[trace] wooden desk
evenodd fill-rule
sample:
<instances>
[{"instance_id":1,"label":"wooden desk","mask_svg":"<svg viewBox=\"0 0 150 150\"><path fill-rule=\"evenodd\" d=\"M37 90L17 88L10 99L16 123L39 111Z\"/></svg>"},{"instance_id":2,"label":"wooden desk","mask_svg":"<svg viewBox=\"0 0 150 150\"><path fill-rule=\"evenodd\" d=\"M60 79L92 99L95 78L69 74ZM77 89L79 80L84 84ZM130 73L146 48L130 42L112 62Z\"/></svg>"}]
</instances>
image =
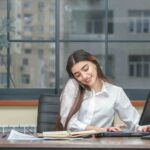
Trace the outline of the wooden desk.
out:
<instances>
[{"instance_id":1,"label":"wooden desk","mask_svg":"<svg viewBox=\"0 0 150 150\"><path fill-rule=\"evenodd\" d=\"M89 138L77 140L54 140L36 141L16 141L0 140L0 149L11 150L67 150L73 150L71 149L78 150L82 150L80 149L88 150L92 150L109 149L113 149L117 150L119 149L123 150L128 149L136 150L140 149L142 150L146 149L150 149L150 140L142 140L142 139L138 137L139 138L132 137L128 138L124 137L119 138L113 137L110 138L103 138L95 139Z\"/></svg>"}]
</instances>

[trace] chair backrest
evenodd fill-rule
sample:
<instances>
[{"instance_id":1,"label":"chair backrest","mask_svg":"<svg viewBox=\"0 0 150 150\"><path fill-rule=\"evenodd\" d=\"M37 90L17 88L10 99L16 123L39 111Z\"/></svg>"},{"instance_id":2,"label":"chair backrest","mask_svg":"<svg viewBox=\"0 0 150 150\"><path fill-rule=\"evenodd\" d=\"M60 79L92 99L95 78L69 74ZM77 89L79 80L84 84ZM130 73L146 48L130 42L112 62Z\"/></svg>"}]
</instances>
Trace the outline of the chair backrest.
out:
<instances>
[{"instance_id":1,"label":"chair backrest","mask_svg":"<svg viewBox=\"0 0 150 150\"><path fill-rule=\"evenodd\" d=\"M40 95L39 99L38 108L37 125L37 133L42 133L44 131L54 131L55 129L55 125L57 117L59 110L59 106L60 102L59 99L59 95L43 94L41 95Z\"/></svg>"}]
</instances>

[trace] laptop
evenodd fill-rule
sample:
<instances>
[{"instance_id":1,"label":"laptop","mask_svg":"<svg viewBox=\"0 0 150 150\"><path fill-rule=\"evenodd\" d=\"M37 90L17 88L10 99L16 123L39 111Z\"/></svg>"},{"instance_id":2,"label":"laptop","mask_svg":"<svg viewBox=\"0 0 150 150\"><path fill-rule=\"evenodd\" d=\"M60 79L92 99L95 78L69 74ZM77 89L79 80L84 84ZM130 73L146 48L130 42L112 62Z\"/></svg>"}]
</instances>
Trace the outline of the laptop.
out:
<instances>
[{"instance_id":1,"label":"laptop","mask_svg":"<svg viewBox=\"0 0 150 150\"><path fill-rule=\"evenodd\" d=\"M111 132L107 132L99 133L94 136L98 137L136 137L149 136L150 134L150 132L134 132L126 130L127 131ZM139 125L145 125L150 124L150 90L148 94L148 95L146 99L146 100L142 114L140 118Z\"/></svg>"},{"instance_id":2,"label":"laptop","mask_svg":"<svg viewBox=\"0 0 150 150\"><path fill-rule=\"evenodd\" d=\"M142 114L139 122L139 125L145 125L150 124L150 92L149 92L146 100Z\"/></svg>"}]
</instances>

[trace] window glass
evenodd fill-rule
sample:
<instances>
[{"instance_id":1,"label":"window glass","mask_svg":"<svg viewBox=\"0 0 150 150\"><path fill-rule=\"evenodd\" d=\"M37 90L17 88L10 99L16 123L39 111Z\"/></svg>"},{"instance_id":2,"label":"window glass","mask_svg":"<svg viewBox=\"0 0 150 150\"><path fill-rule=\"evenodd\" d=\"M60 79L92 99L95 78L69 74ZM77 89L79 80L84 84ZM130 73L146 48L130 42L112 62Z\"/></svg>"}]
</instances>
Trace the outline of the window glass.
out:
<instances>
[{"instance_id":1,"label":"window glass","mask_svg":"<svg viewBox=\"0 0 150 150\"><path fill-rule=\"evenodd\" d=\"M121 43L115 42L117 43L109 43L108 48L108 55L113 56L114 61L113 59L114 64L111 69L114 70L109 72L113 72L113 74L114 78L112 78L115 84L122 86L124 88L133 89L131 88L138 89L143 89L150 88L150 54L149 50L150 48L150 44L148 43L144 43L140 42L136 43L131 43L133 42L128 43L124 42L125 43ZM109 69L110 71L110 68L108 68Z\"/></svg>"},{"instance_id":2,"label":"window glass","mask_svg":"<svg viewBox=\"0 0 150 150\"><path fill-rule=\"evenodd\" d=\"M21 80L22 84L30 84L30 75L26 74L22 74L21 76Z\"/></svg>"},{"instance_id":3,"label":"window glass","mask_svg":"<svg viewBox=\"0 0 150 150\"><path fill-rule=\"evenodd\" d=\"M4 48L0 50L0 88L6 88L7 86L7 50L8 49Z\"/></svg>"},{"instance_id":4,"label":"window glass","mask_svg":"<svg viewBox=\"0 0 150 150\"><path fill-rule=\"evenodd\" d=\"M149 73L150 67L150 55L139 55L133 54L135 55L129 55L129 66L130 70L129 71L129 75L132 77L142 77L142 78L146 77L150 77L150 71Z\"/></svg>"},{"instance_id":5,"label":"window glass","mask_svg":"<svg viewBox=\"0 0 150 150\"><path fill-rule=\"evenodd\" d=\"M0 0L0 50L2 50L4 48L8 47L7 36L6 29L7 31L7 20L6 19L7 13L6 9L7 11L7 1L5 0ZM0 55L1 59L0 57L1 60L0 61L2 61L2 56L1 57ZM1 53L0 51L1 56L2 54Z\"/></svg>"},{"instance_id":6,"label":"window glass","mask_svg":"<svg viewBox=\"0 0 150 150\"><path fill-rule=\"evenodd\" d=\"M99 62L101 67L104 72L105 72L105 43L100 43L90 42L86 43L88 42L74 42L76 43L71 42L67 42L65 43L61 43L60 50L61 48L60 55L60 67L61 65L60 70L60 88L62 88L68 79L68 75L65 69L66 67L67 60L70 54L74 52L73 51L80 49L83 49L89 52L95 56Z\"/></svg>"},{"instance_id":7,"label":"window glass","mask_svg":"<svg viewBox=\"0 0 150 150\"><path fill-rule=\"evenodd\" d=\"M62 0L60 4L61 4L62 7L63 5L62 12L60 10L60 19L61 17L60 24L61 24L60 29L60 35L61 39L76 40L84 40L86 39L91 40L104 39L105 27L106 27L105 22L105 10L104 12L105 5L104 0ZM109 25L110 31L110 32L114 32L112 30L112 24ZM111 22L113 16L111 11L111 13L109 21Z\"/></svg>"},{"instance_id":8,"label":"window glass","mask_svg":"<svg viewBox=\"0 0 150 150\"><path fill-rule=\"evenodd\" d=\"M7 12L6 13L7 5L7 1L5 0L0 0L0 10L1 14L0 12L0 17L5 17Z\"/></svg>"},{"instance_id":9,"label":"window glass","mask_svg":"<svg viewBox=\"0 0 150 150\"><path fill-rule=\"evenodd\" d=\"M15 32L11 34L11 39L24 40L38 40L40 36L41 38L42 36L43 40L53 40L55 37L54 31L55 29L55 19L54 21L55 15L55 0L43 0L45 1L39 0L11 0L11 8L12 8L10 12L11 16L9 17L14 18L15 24Z\"/></svg>"},{"instance_id":10,"label":"window glass","mask_svg":"<svg viewBox=\"0 0 150 150\"><path fill-rule=\"evenodd\" d=\"M11 74L13 81L15 85L13 85L11 84L12 87L15 86L15 88L54 88L55 86L55 44L51 43L52 44L46 43L19 43L20 45L20 47L16 48L16 44L14 43L12 44L11 45Z\"/></svg>"},{"instance_id":11,"label":"window glass","mask_svg":"<svg viewBox=\"0 0 150 150\"><path fill-rule=\"evenodd\" d=\"M13 31L8 34L5 31L4 37L0 36L0 88L6 88L9 81L10 81L10 88L56 88L62 87L68 78L68 76L65 70L67 58L75 49L84 49L95 55L99 61L103 70L113 82L125 88L137 88L141 89L146 88L150 88L149 77L150 79L150 47L149 43L150 21L150 0L123 0L43 0L0 0L0 21L9 17L13 22ZM10 44L10 49L5 48ZM57 57L58 61L56 58L56 54L61 54ZM57 79L60 77L60 84ZM106 5L108 1L108 8ZM58 84L54 81L58 81Z\"/></svg>"},{"instance_id":12,"label":"window glass","mask_svg":"<svg viewBox=\"0 0 150 150\"><path fill-rule=\"evenodd\" d=\"M110 17L114 19L112 20L113 26L113 30L112 34L108 34L109 41L110 40L149 40L149 36L150 30L149 31L150 25L150 12L149 8L150 2L149 0L142 0L142 2L141 4L141 0L108 0L108 9L111 10L112 10L113 17Z\"/></svg>"}]
</instances>

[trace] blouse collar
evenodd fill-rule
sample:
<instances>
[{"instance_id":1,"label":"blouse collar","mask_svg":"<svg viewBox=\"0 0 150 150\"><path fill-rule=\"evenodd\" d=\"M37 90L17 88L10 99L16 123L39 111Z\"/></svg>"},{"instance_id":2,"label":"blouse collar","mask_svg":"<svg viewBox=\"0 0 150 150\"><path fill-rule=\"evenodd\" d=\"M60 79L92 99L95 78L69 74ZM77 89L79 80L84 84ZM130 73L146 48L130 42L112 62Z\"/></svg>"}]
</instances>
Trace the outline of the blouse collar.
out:
<instances>
[{"instance_id":1,"label":"blouse collar","mask_svg":"<svg viewBox=\"0 0 150 150\"><path fill-rule=\"evenodd\" d=\"M104 82L102 79L102 87L101 91L97 92L96 92L92 89L91 91L87 90L85 90L84 100L85 99L86 99L93 96L100 95L105 94L103 95L109 96L109 93L107 88L109 84L110 83Z\"/></svg>"},{"instance_id":2,"label":"blouse collar","mask_svg":"<svg viewBox=\"0 0 150 150\"><path fill-rule=\"evenodd\" d=\"M95 93L95 91L93 90L95 94L95 95L106 94L108 97L109 95L109 93L107 87L108 87L108 83L103 81L102 79L102 87L101 91Z\"/></svg>"}]
</instances>

